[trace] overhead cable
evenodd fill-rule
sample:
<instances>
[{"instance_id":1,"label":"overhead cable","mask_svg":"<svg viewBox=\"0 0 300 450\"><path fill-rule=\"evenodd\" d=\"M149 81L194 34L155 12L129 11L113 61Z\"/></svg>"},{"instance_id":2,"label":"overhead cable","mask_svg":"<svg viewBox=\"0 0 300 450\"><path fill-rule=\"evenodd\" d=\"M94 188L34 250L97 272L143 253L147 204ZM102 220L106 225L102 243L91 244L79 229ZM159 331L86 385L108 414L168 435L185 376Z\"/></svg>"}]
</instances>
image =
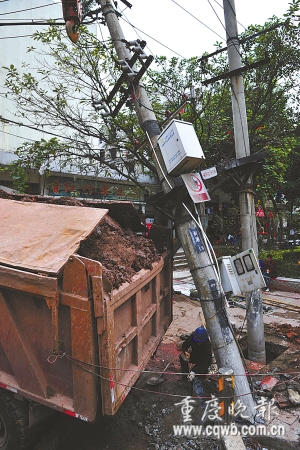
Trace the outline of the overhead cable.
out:
<instances>
[{"instance_id":1,"label":"overhead cable","mask_svg":"<svg viewBox=\"0 0 300 450\"><path fill-rule=\"evenodd\" d=\"M21 12L32 10L38 9L46 7L55 5L54 3L50 3L50 4L43 5L35 7L19 10L12 11L3 13L0 13L0 16L12 14L15 14Z\"/></svg>"},{"instance_id":2,"label":"overhead cable","mask_svg":"<svg viewBox=\"0 0 300 450\"><path fill-rule=\"evenodd\" d=\"M159 41L148 34L146 33L142 30L132 24L128 21L122 17L123 21L127 22L130 25L134 28L138 30L148 37L156 42L169 50L175 54L176 54L182 58L184 58L184 56L183 56L177 52L168 47Z\"/></svg>"},{"instance_id":3,"label":"overhead cable","mask_svg":"<svg viewBox=\"0 0 300 450\"><path fill-rule=\"evenodd\" d=\"M211 28L191 13L188 11L174 0L172 0L173 2L174 3L182 9L187 13L190 15L196 20L208 29L224 41L225 41L224 37L221 36L217 33Z\"/></svg>"}]
</instances>

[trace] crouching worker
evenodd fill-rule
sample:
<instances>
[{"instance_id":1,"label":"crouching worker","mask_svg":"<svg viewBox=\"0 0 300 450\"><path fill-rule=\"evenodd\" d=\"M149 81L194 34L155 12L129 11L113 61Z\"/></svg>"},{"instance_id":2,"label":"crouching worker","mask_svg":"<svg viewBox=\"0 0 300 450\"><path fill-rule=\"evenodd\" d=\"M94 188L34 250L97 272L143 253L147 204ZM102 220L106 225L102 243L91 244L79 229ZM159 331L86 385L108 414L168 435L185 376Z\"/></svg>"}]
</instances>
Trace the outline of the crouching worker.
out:
<instances>
[{"instance_id":1,"label":"crouching worker","mask_svg":"<svg viewBox=\"0 0 300 450\"><path fill-rule=\"evenodd\" d=\"M182 377L183 380L186 380L189 373L189 363L195 365L190 369L196 374L207 374L209 368L212 363L212 352L208 334L205 328L202 326L196 329L183 343L181 348L182 352L179 358L181 367Z\"/></svg>"}]
</instances>

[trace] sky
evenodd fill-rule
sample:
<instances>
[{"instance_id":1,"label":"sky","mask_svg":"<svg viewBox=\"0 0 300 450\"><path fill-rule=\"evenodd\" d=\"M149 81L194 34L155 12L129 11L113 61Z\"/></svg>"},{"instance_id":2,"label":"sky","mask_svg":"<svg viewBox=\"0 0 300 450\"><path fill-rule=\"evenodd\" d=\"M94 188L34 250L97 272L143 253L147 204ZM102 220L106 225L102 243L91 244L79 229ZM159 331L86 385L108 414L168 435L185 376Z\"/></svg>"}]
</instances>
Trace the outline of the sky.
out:
<instances>
[{"instance_id":1,"label":"sky","mask_svg":"<svg viewBox=\"0 0 300 450\"><path fill-rule=\"evenodd\" d=\"M189 57L194 56L200 56L205 52L213 52L216 41L225 43L223 0L196 0L188 2L184 0L128 0L132 5L131 9L125 7L121 0L118 0L118 10L124 12L120 21L125 37L128 41L139 38L147 42L147 54L164 55L168 57L177 56ZM280 17L287 11L290 0L235 0L235 6L238 23L238 29L241 33L244 28L252 24L258 24L262 25L273 15ZM105 33L105 27L101 27ZM129 23L133 25L135 30Z\"/></svg>"}]
</instances>

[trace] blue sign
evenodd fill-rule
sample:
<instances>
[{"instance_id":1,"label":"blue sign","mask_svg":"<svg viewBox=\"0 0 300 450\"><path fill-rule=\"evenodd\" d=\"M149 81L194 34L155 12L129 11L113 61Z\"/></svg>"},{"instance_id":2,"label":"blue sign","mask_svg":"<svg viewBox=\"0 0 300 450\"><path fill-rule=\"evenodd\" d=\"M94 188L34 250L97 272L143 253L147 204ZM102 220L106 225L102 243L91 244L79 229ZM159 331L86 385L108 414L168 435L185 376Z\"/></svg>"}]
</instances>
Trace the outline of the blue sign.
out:
<instances>
[{"instance_id":1,"label":"blue sign","mask_svg":"<svg viewBox=\"0 0 300 450\"><path fill-rule=\"evenodd\" d=\"M197 253L201 253L205 251L205 247L202 241L201 237L197 228L189 228L189 230L194 247L197 252Z\"/></svg>"}]
</instances>

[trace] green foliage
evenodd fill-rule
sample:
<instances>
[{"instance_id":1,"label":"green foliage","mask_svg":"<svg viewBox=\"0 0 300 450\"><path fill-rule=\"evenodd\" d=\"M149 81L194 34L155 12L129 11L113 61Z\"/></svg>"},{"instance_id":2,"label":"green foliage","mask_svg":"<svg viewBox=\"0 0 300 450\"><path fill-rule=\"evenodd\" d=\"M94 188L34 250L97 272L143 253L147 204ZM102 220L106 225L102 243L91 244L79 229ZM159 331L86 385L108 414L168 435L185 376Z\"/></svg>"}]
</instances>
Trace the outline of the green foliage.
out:
<instances>
[{"instance_id":1,"label":"green foliage","mask_svg":"<svg viewBox=\"0 0 300 450\"><path fill-rule=\"evenodd\" d=\"M25 142L22 146L18 147L15 153L18 159L8 165L8 170L13 181L13 190L23 194L28 187L28 177L30 169L34 168L45 174L46 176L50 175L50 164L58 159L66 150L66 144L60 144L56 138L52 138L48 141L42 139L39 141L33 142Z\"/></svg>"},{"instance_id":2,"label":"green foliage","mask_svg":"<svg viewBox=\"0 0 300 450\"><path fill-rule=\"evenodd\" d=\"M9 174L12 179L13 184L13 188L16 192L20 193L24 193L28 187L28 172L25 167L24 167L16 160L9 164L7 168L0 168L0 172L9 172Z\"/></svg>"},{"instance_id":3,"label":"green foliage","mask_svg":"<svg viewBox=\"0 0 300 450\"><path fill-rule=\"evenodd\" d=\"M98 6L95 0L83 0L82 3L83 10L83 14L85 14L89 11L90 11Z\"/></svg>"},{"instance_id":4,"label":"green foliage","mask_svg":"<svg viewBox=\"0 0 300 450\"><path fill-rule=\"evenodd\" d=\"M101 171L108 175L116 173L137 183L137 171L130 169L133 167L132 160L142 164L144 173L155 174L155 166L149 158L147 147L138 153L133 143L136 139L142 140L143 136L135 113L129 109L121 111L116 119L109 118L104 121L93 105L93 101L105 98L115 83L115 77L122 72L115 62L116 58L111 44L103 44L84 27L81 27L81 40L77 45L71 45L58 28L51 25L46 32L36 32L33 39L45 44L45 53L37 71L33 75L25 64L22 71L18 71L13 65L6 67L7 73L6 84L21 116L28 118L35 124L51 126L61 136L65 136L66 145L61 145L55 159L61 169L72 166L80 170L82 174L93 172L96 176ZM25 145L22 152L22 162L26 165L26 153L29 147ZM112 109L119 102L121 93L118 93L111 105ZM112 148L118 150L118 158L113 158L109 153ZM103 160L100 149L104 146L108 150ZM49 158L47 153L41 152L40 157ZM32 163L32 154L27 159ZM92 139L100 144L92 144ZM29 51L35 51L31 46Z\"/></svg>"},{"instance_id":5,"label":"green foliage","mask_svg":"<svg viewBox=\"0 0 300 450\"><path fill-rule=\"evenodd\" d=\"M271 250L272 259L276 261L278 266L278 277L296 278L300 278L300 265L297 263L300 259L300 247L296 247L291 250ZM259 253L259 258L265 261L267 256L270 252L269 250L264 250Z\"/></svg>"}]
</instances>

